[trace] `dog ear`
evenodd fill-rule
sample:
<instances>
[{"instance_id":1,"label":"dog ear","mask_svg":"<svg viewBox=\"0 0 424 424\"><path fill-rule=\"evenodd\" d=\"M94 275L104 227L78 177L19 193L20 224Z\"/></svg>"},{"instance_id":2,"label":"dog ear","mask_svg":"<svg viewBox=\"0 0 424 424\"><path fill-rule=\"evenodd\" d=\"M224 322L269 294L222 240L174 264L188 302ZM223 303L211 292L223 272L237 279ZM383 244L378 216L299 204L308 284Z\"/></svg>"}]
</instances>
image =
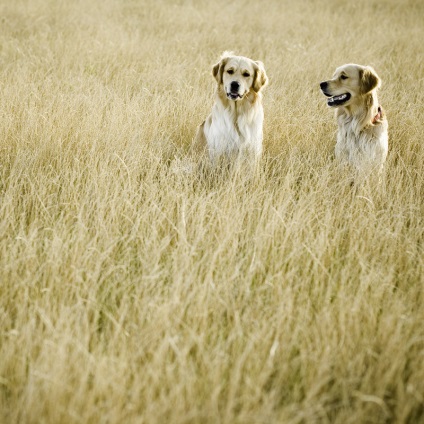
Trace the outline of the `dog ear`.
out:
<instances>
[{"instance_id":1,"label":"dog ear","mask_svg":"<svg viewBox=\"0 0 424 424\"><path fill-rule=\"evenodd\" d=\"M256 61L255 63L254 61L254 66L255 72L252 86L254 91L258 92L267 85L268 81L268 78L265 71L264 64L260 61Z\"/></svg>"},{"instance_id":2,"label":"dog ear","mask_svg":"<svg viewBox=\"0 0 424 424\"><path fill-rule=\"evenodd\" d=\"M226 64L228 60L228 57L223 57L218 63L214 65L212 69L212 73L218 84L221 84L223 81L223 72Z\"/></svg>"},{"instance_id":3,"label":"dog ear","mask_svg":"<svg viewBox=\"0 0 424 424\"><path fill-rule=\"evenodd\" d=\"M373 68L368 66L364 69L360 71L360 85L361 91L364 95L365 94L379 87L381 83L380 79Z\"/></svg>"}]
</instances>

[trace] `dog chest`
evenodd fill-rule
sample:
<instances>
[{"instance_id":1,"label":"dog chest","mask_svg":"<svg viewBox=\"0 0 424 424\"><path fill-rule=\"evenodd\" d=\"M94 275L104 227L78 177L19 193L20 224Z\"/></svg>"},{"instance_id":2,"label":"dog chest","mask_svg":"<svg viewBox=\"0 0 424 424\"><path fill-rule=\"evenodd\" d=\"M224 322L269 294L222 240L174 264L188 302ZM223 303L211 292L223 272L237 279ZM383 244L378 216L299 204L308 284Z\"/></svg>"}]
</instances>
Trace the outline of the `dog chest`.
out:
<instances>
[{"instance_id":1,"label":"dog chest","mask_svg":"<svg viewBox=\"0 0 424 424\"><path fill-rule=\"evenodd\" d=\"M257 154L260 154L262 149L262 142L263 112L262 108L255 108L255 110L239 115L232 113L227 109L213 110L212 117L209 127L205 128L205 132L209 148L215 154L222 154L236 152L247 149L251 150Z\"/></svg>"}]
</instances>

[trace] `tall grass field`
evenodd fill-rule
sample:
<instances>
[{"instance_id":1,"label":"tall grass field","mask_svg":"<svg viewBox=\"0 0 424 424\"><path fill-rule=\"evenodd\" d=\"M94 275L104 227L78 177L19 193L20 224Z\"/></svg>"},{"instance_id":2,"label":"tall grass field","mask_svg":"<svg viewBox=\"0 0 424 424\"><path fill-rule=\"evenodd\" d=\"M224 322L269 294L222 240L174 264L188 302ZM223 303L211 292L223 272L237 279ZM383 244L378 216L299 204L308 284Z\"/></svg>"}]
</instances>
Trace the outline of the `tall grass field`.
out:
<instances>
[{"instance_id":1,"label":"tall grass field","mask_svg":"<svg viewBox=\"0 0 424 424\"><path fill-rule=\"evenodd\" d=\"M233 0L0 0L0 424L45 424L195 424L424 423L424 2L420 0ZM258 169L220 168L204 174L191 165L190 147L198 125L210 114L216 83L210 71L225 49L264 62L270 82L264 93L264 153ZM335 68L347 62L373 66L383 81L378 98L389 120L389 154L381 182L351 187L351 174L333 161L337 122L318 85L332 76Z\"/></svg>"}]
</instances>

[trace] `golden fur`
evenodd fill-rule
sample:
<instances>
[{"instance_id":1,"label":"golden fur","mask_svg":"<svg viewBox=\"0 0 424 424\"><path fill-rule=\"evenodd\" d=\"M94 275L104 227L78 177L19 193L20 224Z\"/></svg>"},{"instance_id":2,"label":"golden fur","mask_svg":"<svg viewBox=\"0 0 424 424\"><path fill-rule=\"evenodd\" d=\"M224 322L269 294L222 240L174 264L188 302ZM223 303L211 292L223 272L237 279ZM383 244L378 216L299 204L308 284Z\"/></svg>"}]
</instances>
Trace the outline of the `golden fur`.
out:
<instances>
[{"instance_id":1,"label":"golden fur","mask_svg":"<svg viewBox=\"0 0 424 424\"><path fill-rule=\"evenodd\" d=\"M328 100L328 106L336 108L336 116L338 124L337 141L335 148L335 155L340 162L349 164L359 171L370 171L374 169L381 170L386 159L388 148L388 124L385 114L378 101L377 91L381 84L380 79L372 67L353 64L347 64L336 69L333 78L320 84L321 89Z\"/></svg>"},{"instance_id":2,"label":"golden fur","mask_svg":"<svg viewBox=\"0 0 424 424\"><path fill-rule=\"evenodd\" d=\"M217 82L217 87L215 95L215 101L211 113L207 118L198 128L193 147L197 153L207 152L212 162L218 157L223 155L227 156L252 155L257 158L262 153L263 124L262 89L266 86L268 79L262 62L252 60L242 56L236 56L228 52L224 52L219 62L213 66L212 73Z\"/></svg>"}]
</instances>

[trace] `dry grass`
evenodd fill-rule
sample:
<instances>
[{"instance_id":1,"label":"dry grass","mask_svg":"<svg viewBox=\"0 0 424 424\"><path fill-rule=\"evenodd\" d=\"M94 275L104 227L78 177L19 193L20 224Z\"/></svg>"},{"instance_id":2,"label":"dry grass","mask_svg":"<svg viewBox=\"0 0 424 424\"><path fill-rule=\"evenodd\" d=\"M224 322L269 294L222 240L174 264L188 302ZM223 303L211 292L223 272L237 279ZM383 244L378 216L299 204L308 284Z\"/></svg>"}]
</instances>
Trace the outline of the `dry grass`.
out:
<instances>
[{"instance_id":1,"label":"dry grass","mask_svg":"<svg viewBox=\"0 0 424 424\"><path fill-rule=\"evenodd\" d=\"M0 3L0 422L5 423L416 423L424 421L423 195L424 141L424 63L422 59L424 2L420 1L218 1L101 1L5 0ZM197 125L210 111L214 82L209 69L225 48L264 61L271 82L265 93L265 154L258 175L219 173L205 177L175 171L175 158L184 160ZM373 65L384 81L380 99L389 116L390 146L386 177L382 187L366 186L354 194L348 184L349 178L332 163L336 124L317 85L346 61Z\"/></svg>"}]
</instances>

